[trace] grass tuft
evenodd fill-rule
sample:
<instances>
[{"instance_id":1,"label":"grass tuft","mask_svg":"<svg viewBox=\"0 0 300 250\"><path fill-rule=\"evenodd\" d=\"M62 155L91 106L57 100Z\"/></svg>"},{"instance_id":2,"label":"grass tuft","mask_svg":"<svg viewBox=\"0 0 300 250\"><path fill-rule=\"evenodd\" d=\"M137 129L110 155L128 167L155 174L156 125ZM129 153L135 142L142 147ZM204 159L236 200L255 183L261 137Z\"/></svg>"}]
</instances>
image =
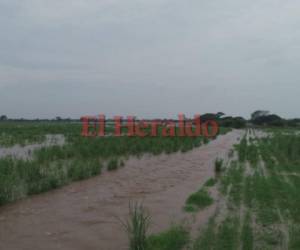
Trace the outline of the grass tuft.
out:
<instances>
[{"instance_id":1,"label":"grass tuft","mask_svg":"<svg viewBox=\"0 0 300 250\"><path fill-rule=\"evenodd\" d=\"M217 182L218 181L214 178L211 178L207 180L204 185L206 187L210 187L214 186Z\"/></svg>"},{"instance_id":2,"label":"grass tuft","mask_svg":"<svg viewBox=\"0 0 300 250\"><path fill-rule=\"evenodd\" d=\"M143 205L138 203L135 203L132 207L131 203L129 206L129 218L125 223L121 223L124 225L125 229L127 232L129 240L129 250L147 250L147 232L149 228L150 222L150 216L146 211Z\"/></svg>"},{"instance_id":3,"label":"grass tuft","mask_svg":"<svg viewBox=\"0 0 300 250\"><path fill-rule=\"evenodd\" d=\"M198 209L202 209L206 207L211 205L213 203L213 199L212 198L209 194L206 189L202 189L197 192L190 195L186 201L185 211L189 212L197 210ZM194 207L194 210L193 209Z\"/></svg>"},{"instance_id":4,"label":"grass tuft","mask_svg":"<svg viewBox=\"0 0 300 250\"><path fill-rule=\"evenodd\" d=\"M152 235L148 237L147 242L147 250L181 250L188 243L189 239L189 235L188 231L181 226L173 226L168 230L166 231L156 235Z\"/></svg>"},{"instance_id":5,"label":"grass tuft","mask_svg":"<svg viewBox=\"0 0 300 250\"><path fill-rule=\"evenodd\" d=\"M221 174L223 163L223 159L218 159L218 157L215 161L215 173L219 174L220 172Z\"/></svg>"},{"instance_id":6,"label":"grass tuft","mask_svg":"<svg viewBox=\"0 0 300 250\"><path fill-rule=\"evenodd\" d=\"M113 159L110 159L108 163L107 168L108 171L112 171L118 169L118 164L119 166L118 160L115 158L111 158Z\"/></svg>"}]
</instances>

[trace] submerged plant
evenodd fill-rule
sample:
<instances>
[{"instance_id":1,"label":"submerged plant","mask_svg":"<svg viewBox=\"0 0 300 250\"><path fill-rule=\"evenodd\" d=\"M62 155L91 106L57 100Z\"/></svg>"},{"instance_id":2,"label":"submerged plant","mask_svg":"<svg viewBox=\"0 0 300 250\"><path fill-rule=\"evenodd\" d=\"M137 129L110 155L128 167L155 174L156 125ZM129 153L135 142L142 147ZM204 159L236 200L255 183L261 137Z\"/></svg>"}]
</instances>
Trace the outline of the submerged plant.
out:
<instances>
[{"instance_id":1,"label":"submerged plant","mask_svg":"<svg viewBox=\"0 0 300 250\"><path fill-rule=\"evenodd\" d=\"M149 236L147 242L147 250L180 250L189 242L190 236L188 231L183 226L179 225L172 225L172 227L166 231L162 232L158 234Z\"/></svg>"},{"instance_id":2,"label":"submerged plant","mask_svg":"<svg viewBox=\"0 0 300 250\"><path fill-rule=\"evenodd\" d=\"M123 224L128 235L129 241L129 249L132 250L146 250L147 248L147 232L149 228L150 222L150 216L145 209L143 205L139 203L135 203L134 205L129 204L129 217L127 221L121 223Z\"/></svg>"},{"instance_id":3,"label":"submerged plant","mask_svg":"<svg viewBox=\"0 0 300 250\"><path fill-rule=\"evenodd\" d=\"M217 174L221 172L222 170L223 163L223 159L218 159L218 157L215 161L215 171Z\"/></svg>"},{"instance_id":4,"label":"submerged plant","mask_svg":"<svg viewBox=\"0 0 300 250\"><path fill-rule=\"evenodd\" d=\"M209 187L211 187L215 185L217 181L216 179L212 178L208 179L205 183L204 186Z\"/></svg>"},{"instance_id":5,"label":"submerged plant","mask_svg":"<svg viewBox=\"0 0 300 250\"><path fill-rule=\"evenodd\" d=\"M111 159L108 163L107 168L108 171L116 170L118 167L118 160L115 158Z\"/></svg>"},{"instance_id":6,"label":"submerged plant","mask_svg":"<svg viewBox=\"0 0 300 250\"><path fill-rule=\"evenodd\" d=\"M190 195L186 201L185 211L188 212L194 212L198 210L198 209L202 209L206 207L211 205L213 203L213 199L209 194L205 188L201 189L197 192Z\"/></svg>"}]
</instances>

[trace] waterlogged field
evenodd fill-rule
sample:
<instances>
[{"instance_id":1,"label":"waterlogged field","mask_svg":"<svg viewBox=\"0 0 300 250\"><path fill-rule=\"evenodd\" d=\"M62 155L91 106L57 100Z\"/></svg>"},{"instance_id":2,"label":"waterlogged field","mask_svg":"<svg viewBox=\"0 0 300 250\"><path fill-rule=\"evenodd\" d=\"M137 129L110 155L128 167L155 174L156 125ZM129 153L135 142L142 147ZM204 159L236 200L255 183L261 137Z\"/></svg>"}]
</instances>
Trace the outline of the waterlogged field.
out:
<instances>
[{"instance_id":1,"label":"waterlogged field","mask_svg":"<svg viewBox=\"0 0 300 250\"><path fill-rule=\"evenodd\" d=\"M50 215L51 207L49 203L42 211L43 202L25 204L25 210L31 211L29 215L20 214L17 222L18 226L14 228L15 216L19 208L0 214L0 219L7 216L7 221L2 221L2 225L10 225L15 238L22 237L24 233L21 225L33 220L37 220L37 229L32 229L29 239L36 240L41 228L48 227L49 231L59 229L50 225L53 221L62 222L60 234L73 228L82 233L82 237L74 239L79 245L71 245L69 240L39 236L38 245L50 250L56 240L67 249L80 249L86 237L90 249L110 249L149 250L172 250L189 249L193 250L212 249L300 249L300 135L297 129L236 130L229 133L228 129L222 129L221 133L226 135L208 140L202 137L193 138L185 137L120 137L84 138L80 136L81 124L63 123L19 123L11 124L1 123L0 150L8 152L11 147L20 144L19 150L25 150L28 157L4 156L0 157L0 204L3 205L32 195L61 187L72 182L87 179L105 172L105 178L83 185L97 189L88 189L81 194L84 198L88 193L91 200L86 204L81 202L79 207L69 204L76 204L80 196L73 195L73 190L62 200L60 193L51 197L52 209L58 209L61 214ZM44 144L51 136L58 135L64 137L64 143ZM1 239L0 248L10 246L16 239L6 236ZM77 227L67 219L72 210L76 215L73 220L87 220L86 224L79 223ZM134 166L134 162L126 165L132 155L141 167ZM165 218L173 216L174 210L177 217L173 224ZM79 211L89 211L92 208L101 212L84 214ZM130 199L142 201L127 206ZM107 219L112 221L97 225L98 220L103 221ZM156 224L160 230L151 230ZM0 227L1 234L6 234L5 230ZM116 239L110 238L113 231ZM33 148L29 145L41 145ZM146 155L152 156L147 161ZM23 243L29 244L25 239ZM121 232L118 225L122 227Z\"/></svg>"},{"instance_id":2,"label":"waterlogged field","mask_svg":"<svg viewBox=\"0 0 300 250\"><path fill-rule=\"evenodd\" d=\"M156 249L180 249L203 250L207 249L226 250L240 249L244 250L259 249L269 250L278 249L300 249L300 135L296 129L268 129L263 132L250 129L234 148L236 153L232 150L228 152L227 162L216 158L215 165L215 177L208 179L199 190L187 197L186 202L183 208L187 213L192 213L196 216L209 210L213 203L217 203L207 224L199 230L192 232L189 227L175 226L157 236L161 238L161 244ZM143 242L151 250L151 240L153 236ZM214 200L211 194L212 189L217 189L218 194ZM171 238L173 243L172 248L168 242Z\"/></svg>"},{"instance_id":3,"label":"waterlogged field","mask_svg":"<svg viewBox=\"0 0 300 250\"><path fill-rule=\"evenodd\" d=\"M110 136L98 138L88 138L80 136L81 126L79 123L0 123L0 156L1 154L1 147L6 152L9 147L18 144L22 146L29 145L37 145L41 144L40 148L35 149L18 147L18 151L24 150L23 154L25 159L18 159L18 157L5 156L0 159L0 205L10 202L35 194L43 192L60 187L74 181L85 179L100 174L102 169L115 170L120 167L124 166L126 160L130 156L140 156L146 153L156 155L164 153L168 154L179 151L185 152L208 142L207 138L199 137L195 138L187 137L148 137L144 138L123 136L119 137ZM65 139L65 143L62 145L41 145L51 135L59 135ZM220 133L224 133L228 130L222 129ZM107 131L113 131L112 127Z\"/></svg>"},{"instance_id":4,"label":"waterlogged field","mask_svg":"<svg viewBox=\"0 0 300 250\"><path fill-rule=\"evenodd\" d=\"M61 134L69 138L80 135L80 131L81 127L80 123L69 123L59 122L55 123L53 122L49 123L45 122L0 122L0 147L10 147L18 144L22 146L29 144L37 143L41 143L46 140L46 135Z\"/></svg>"},{"instance_id":5,"label":"waterlogged field","mask_svg":"<svg viewBox=\"0 0 300 250\"><path fill-rule=\"evenodd\" d=\"M190 248L194 250L213 249L241 249L245 250L252 249L300 249L300 137L296 130L280 130L269 130L265 133L249 130L236 147L237 157L229 153L229 160L223 164L222 172L213 179L209 180L197 193L191 195L187 200L187 204L194 204L201 208L205 206L210 206L212 199L207 192L212 186L216 185L220 195L217 201L219 205L215 214L211 217L207 226L197 234L194 240L190 242Z\"/></svg>"}]
</instances>

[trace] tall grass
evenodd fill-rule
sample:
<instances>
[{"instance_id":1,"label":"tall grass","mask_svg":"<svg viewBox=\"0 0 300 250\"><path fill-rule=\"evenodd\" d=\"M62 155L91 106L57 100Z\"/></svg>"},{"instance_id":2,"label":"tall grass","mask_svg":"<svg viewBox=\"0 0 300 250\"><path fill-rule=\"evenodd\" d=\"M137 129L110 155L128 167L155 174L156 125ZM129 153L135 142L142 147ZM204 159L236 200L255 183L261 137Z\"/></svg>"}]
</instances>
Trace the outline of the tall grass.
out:
<instances>
[{"instance_id":1,"label":"tall grass","mask_svg":"<svg viewBox=\"0 0 300 250\"><path fill-rule=\"evenodd\" d=\"M85 160L75 159L68 162L62 161L47 162L41 165L38 161L29 161L17 160L10 157L0 159L0 205L20 199L32 194L36 194L60 187L74 181L80 180L94 176L101 172L102 164L96 159L91 159Z\"/></svg>"},{"instance_id":2,"label":"tall grass","mask_svg":"<svg viewBox=\"0 0 300 250\"><path fill-rule=\"evenodd\" d=\"M129 243L129 249L132 250L147 250L147 234L150 224L150 216L147 212L142 204L138 203L134 203L134 205L129 204L129 218L126 222L122 222L128 235Z\"/></svg>"},{"instance_id":3,"label":"tall grass","mask_svg":"<svg viewBox=\"0 0 300 250\"><path fill-rule=\"evenodd\" d=\"M12 146L16 144L25 145L25 144L38 143L45 141L47 134L63 134L67 138L75 137L80 134L81 124L77 123L57 122L0 122L0 146L4 146L7 147Z\"/></svg>"},{"instance_id":4,"label":"tall grass","mask_svg":"<svg viewBox=\"0 0 300 250\"><path fill-rule=\"evenodd\" d=\"M243 138L236 147L239 155L239 159L230 163L226 168L226 172L220 178L220 190L226 200L227 212L224 219L221 217L225 215L219 212L212 218L208 228L201 233L194 244L194 249L241 249L245 250L252 249L300 249L299 231L300 225L300 200L299 196L300 186L300 136L293 131L292 132L276 130L272 135L264 138L249 139ZM219 222L219 218L223 219Z\"/></svg>"},{"instance_id":5,"label":"tall grass","mask_svg":"<svg viewBox=\"0 0 300 250\"><path fill-rule=\"evenodd\" d=\"M159 234L149 236L147 240L147 250L179 250L183 249L185 245L189 242L189 237L190 239L189 233L183 226L177 225L172 225L171 228L166 231Z\"/></svg>"},{"instance_id":6,"label":"tall grass","mask_svg":"<svg viewBox=\"0 0 300 250\"><path fill-rule=\"evenodd\" d=\"M110 159L107 165L107 169L108 171L112 171L117 169L119 165L118 159L114 158Z\"/></svg>"},{"instance_id":7,"label":"tall grass","mask_svg":"<svg viewBox=\"0 0 300 250\"><path fill-rule=\"evenodd\" d=\"M221 173L223 164L223 159L218 159L218 157L215 161L214 166L215 164L215 173L217 174Z\"/></svg>"}]
</instances>

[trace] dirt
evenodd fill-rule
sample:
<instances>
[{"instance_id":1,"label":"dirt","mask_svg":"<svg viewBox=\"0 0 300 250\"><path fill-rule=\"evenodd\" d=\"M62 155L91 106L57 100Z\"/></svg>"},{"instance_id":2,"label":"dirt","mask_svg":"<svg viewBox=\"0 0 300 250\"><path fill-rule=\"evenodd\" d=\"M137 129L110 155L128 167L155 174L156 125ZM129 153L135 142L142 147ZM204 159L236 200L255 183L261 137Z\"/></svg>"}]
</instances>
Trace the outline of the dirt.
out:
<instances>
[{"instance_id":1,"label":"dirt","mask_svg":"<svg viewBox=\"0 0 300 250\"><path fill-rule=\"evenodd\" d=\"M220 136L215 140L209 143L184 154L180 153L157 156L145 156L139 159L131 158L127 161L124 167L114 172L105 172L101 175L85 181L74 183L60 189L26 199L0 208L0 249L19 250L41 249L46 250L60 249L69 250L118 250L127 249L128 244L126 235L119 220L127 218L129 201L142 201L152 217L151 232L158 232L166 229L173 223L177 223L186 219L190 219L190 215L184 212L183 208L186 198L201 187L207 179L214 176L214 160L218 157L226 158L233 144L237 143L237 138L241 138L244 132L239 130L235 130L227 134ZM196 214L197 227L207 223L210 214L214 213L215 206Z\"/></svg>"}]
</instances>

